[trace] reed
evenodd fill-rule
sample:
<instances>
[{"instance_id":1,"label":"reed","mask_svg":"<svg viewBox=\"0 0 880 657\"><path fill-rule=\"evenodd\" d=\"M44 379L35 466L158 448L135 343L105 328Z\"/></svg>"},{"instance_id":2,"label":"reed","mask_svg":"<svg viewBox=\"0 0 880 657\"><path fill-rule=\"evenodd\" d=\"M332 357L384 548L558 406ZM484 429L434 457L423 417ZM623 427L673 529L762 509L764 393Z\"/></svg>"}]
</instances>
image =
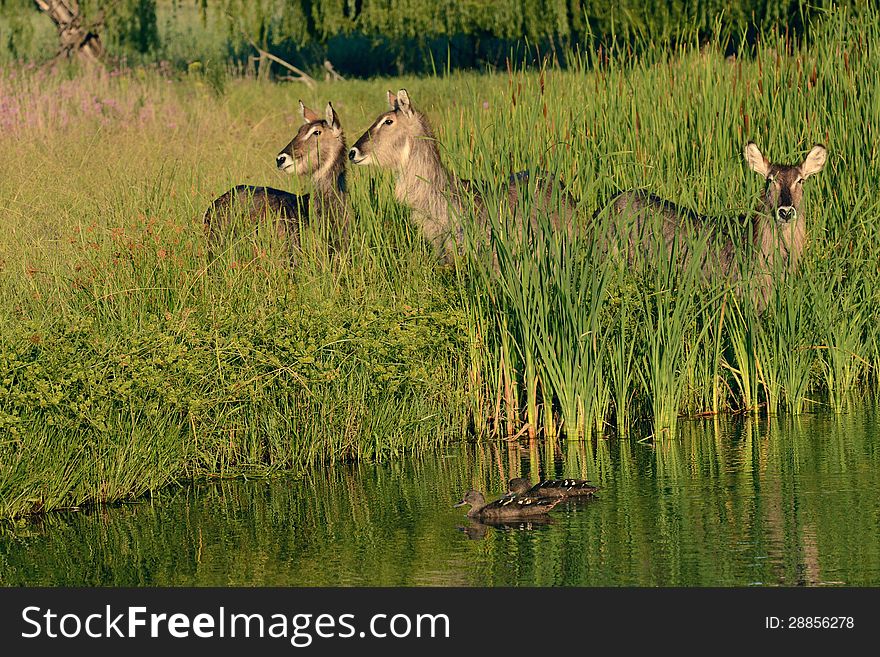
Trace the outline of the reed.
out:
<instances>
[{"instance_id":1,"label":"reed","mask_svg":"<svg viewBox=\"0 0 880 657\"><path fill-rule=\"evenodd\" d=\"M865 218L877 212L865 175L877 166L851 127L855 123L872 135L879 119L876 106L854 92L859 85L877 88L869 72L878 35L877 16L861 24L842 11L828 13L813 46L801 49L766 35L755 53L725 60L711 45L703 50L658 48L640 59L587 57L579 74L554 71L508 73L507 113L479 113L471 121L477 145L463 143L455 131L440 136L451 153L474 153L456 167L491 183L519 169L541 170L567 182L580 202L582 224L609 222L606 210L617 189L645 188L701 215L747 219L758 195L738 156L747 140L756 138L784 161L800 162L815 141L830 143L830 169L806 185L808 247L796 270L779 262L754 260L745 238L738 244L737 265L743 280L702 281L691 260L677 260L662 249L646 254L647 266L620 267L611 257L576 242L558 250L537 248L534 235L510 231L502 213L493 222L493 248L501 264L500 273L478 277L467 297L488 300L470 317L480 317L482 336L493 330L501 339L484 343L514 345L482 360L523 374L518 424L495 427L499 434L540 433L533 425L536 406L550 407L543 430L579 438L615 425L617 432L674 436L677 418L736 410L800 413L809 405L844 410L847 398L877 375L876 328L866 315L876 289L876 267L869 262L878 245L876 223ZM752 302L768 277L776 283L763 304ZM842 56L844 67L835 74L823 57ZM485 153L507 153L506 158L489 159ZM565 85L590 93L570 95ZM588 334L592 349L580 348ZM695 237L681 232L680 244Z\"/></svg>"}]
</instances>

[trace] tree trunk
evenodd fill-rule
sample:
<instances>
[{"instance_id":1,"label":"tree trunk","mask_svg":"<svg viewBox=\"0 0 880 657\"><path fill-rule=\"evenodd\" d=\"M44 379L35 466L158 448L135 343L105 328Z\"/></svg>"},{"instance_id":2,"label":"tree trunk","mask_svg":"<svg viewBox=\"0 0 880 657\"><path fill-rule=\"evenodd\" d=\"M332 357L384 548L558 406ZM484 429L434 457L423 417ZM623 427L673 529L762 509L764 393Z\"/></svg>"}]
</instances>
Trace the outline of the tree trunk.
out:
<instances>
[{"instance_id":1,"label":"tree trunk","mask_svg":"<svg viewBox=\"0 0 880 657\"><path fill-rule=\"evenodd\" d=\"M77 0L35 0L36 6L53 20L58 31L60 43L60 49L58 57L70 58L75 55L88 62L98 62L102 58L104 51L99 35L91 30L101 22L99 21L92 26L84 26L82 17Z\"/></svg>"}]
</instances>

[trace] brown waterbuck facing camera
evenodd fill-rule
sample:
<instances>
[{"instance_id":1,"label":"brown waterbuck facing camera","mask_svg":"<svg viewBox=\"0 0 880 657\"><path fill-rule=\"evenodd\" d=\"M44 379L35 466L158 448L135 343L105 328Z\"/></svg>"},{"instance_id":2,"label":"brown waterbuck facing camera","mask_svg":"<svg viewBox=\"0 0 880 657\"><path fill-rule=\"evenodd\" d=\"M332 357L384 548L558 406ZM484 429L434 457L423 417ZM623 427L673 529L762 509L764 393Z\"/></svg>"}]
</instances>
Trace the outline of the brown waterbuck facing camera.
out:
<instances>
[{"instance_id":1,"label":"brown waterbuck facing camera","mask_svg":"<svg viewBox=\"0 0 880 657\"><path fill-rule=\"evenodd\" d=\"M804 180L822 170L827 157L826 148L820 144L814 145L802 163L795 165L772 164L752 141L744 147L744 156L748 166L766 180L765 190L757 210L749 216L740 217L740 224L746 231L741 240L725 227L722 219L706 217L642 190L625 191L615 196L611 204L612 219L607 234L613 251L625 250L630 264L637 257L652 256L658 232L667 250L677 248L682 262L690 258L689 243L696 239L705 239L707 248L701 259L702 273L707 277L721 275L737 282L750 273L755 281L752 298L760 311L766 306L772 292L775 274L796 269L806 243L806 219L802 207ZM741 241L747 243L748 252L739 260L736 253ZM747 271L741 271L741 263L745 264Z\"/></svg>"},{"instance_id":2,"label":"brown waterbuck facing camera","mask_svg":"<svg viewBox=\"0 0 880 657\"><path fill-rule=\"evenodd\" d=\"M270 187L243 185L236 186L213 201L204 215L204 224L210 245L215 244L228 233L234 218L241 218L245 224L254 226L261 222L272 222L278 235L286 241L292 259L300 243L300 227L309 223L310 217L325 220L331 234L331 248L337 248L346 243L349 219L346 198L345 166L346 142L337 114L329 101L323 118L299 102L304 123L290 142L276 157L276 167L285 173L310 177L314 187L313 194L297 195Z\"/></svg>"},{"instance_id":3,"label":"brown waterbuck facing camera","mask_svg":"<svg viewBox=\"0 0 880 657\"><path fill-rule=\"evenodd\" d=\"M395 193L397 200L413 209L413 219L441 259L449 263L463 246L465 231L463 219L473 206L481 233L489 233L489 218L485 200L474 181L460 179L443 165L434 132L425 115L414 108L407 90L402 89L396 95L388 90L387 97L391 109L380 115L349 151L348 156L355 165L372 165L393 170L396 174ZM536 223L538 211L548 215L553 227L571 230L576 203L552 178L530 176L527 171L510 176L505 188L510 210L515 214L522 195L535 192L536 200L532 205L531 222Z\"/></svg>"}]
</instances>

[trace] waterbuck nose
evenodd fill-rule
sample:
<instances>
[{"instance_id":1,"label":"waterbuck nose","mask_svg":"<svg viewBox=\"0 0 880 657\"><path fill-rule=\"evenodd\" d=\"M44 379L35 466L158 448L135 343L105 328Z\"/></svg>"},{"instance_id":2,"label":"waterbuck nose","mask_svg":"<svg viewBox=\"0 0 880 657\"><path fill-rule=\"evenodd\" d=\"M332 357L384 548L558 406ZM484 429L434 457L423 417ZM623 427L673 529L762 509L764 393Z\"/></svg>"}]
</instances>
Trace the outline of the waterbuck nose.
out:
<instances>
[{"instance_id":1,"label":"waterbuck nose","mask_svg":"<svg viewBox=\"0 0 880 657\"><path fill-rule=\"evenodd\" d=\"M285 153L280 153L276 158L276 164L278 169L283 169L289 164L290 156Z\"/></svg>"},{"instance_id":2,"label":"waterbuck nose","mask_svg":"<svg viewBox=\"0 0 880 657\"><path fill-rule=\"evenodd\" d=\"M797 212L795 208L791 206L781 206L777 208L777 217L779 221L784 222L792 221L796 218Z\"/></svg>"}]
</instances>

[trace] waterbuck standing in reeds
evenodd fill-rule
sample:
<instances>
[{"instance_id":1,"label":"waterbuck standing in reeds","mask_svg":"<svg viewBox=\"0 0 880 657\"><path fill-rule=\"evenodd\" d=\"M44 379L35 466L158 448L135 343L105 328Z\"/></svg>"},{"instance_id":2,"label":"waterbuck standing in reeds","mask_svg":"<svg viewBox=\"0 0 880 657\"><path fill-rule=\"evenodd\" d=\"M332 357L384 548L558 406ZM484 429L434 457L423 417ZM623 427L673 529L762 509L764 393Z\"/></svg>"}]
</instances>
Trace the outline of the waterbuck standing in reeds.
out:
<instances>
[{"instance_id":1,"label":"waterbuck standing in reeds","mask_svg":"<svg viewBox=\"0 0 880 657\"><path fill-rule=\"evenodd\" d=\"M796 270L806 242L806 221L802 206L804 180L822 170L827 156L826 148L820 144L815 144L800 165L771 164L752 141L744 147L745 160L751 169L766 179L765 190L756 212L740 217L738 223L745 231L741 240L727 227L722 219L703 216L643 190L631 190L620 193L612 199L610 224L598 227L608 241L607 249L624 252L630 265L636 258L655 255L657 233L668 252L675 248L682 263L689 259L694 240L705 240L705 249L701 257L702 273L708 277L720 275L736 282L751 274L756 282L751 297L760 311L766 306L772 292L774 274ZM740 258L736 256L741 241L749 251ZM749 271L741 271L742 264Z\"/></svg>"},{"instance_id":2,"label":"waterbuck standing in reeds","mask_svg":"<svg viewBox=\"0 0 880 657\"><path fill-rule=\"evenodd\" d=\"M464 218L472 207L482 235L490 234L490 220L485 198L474 181L460 179L444 166L433 130L425 115L414 108L406 90L402 89L396 95L389 90L387 94L390 111L381 114L357 141L349 152L349 159L356 165L375 165L396 171L395 195L398 201L412 208L415 222L441 259L448 264L462 248L466 237ZM523 195L530 192L535 195L530 214L532 225L536 224L539 211L547 215L554 229L563 228L570 232L577 202L550 177L530 176L528 172L520 172L510 177L505 190L509 209L515 215Z\"/></svg>"},{"instance_id":3,"label":"waterbuck standing in reeds","mask_svg":"<svg viewBox=\"0 0 880 657\"><path fill-rule=\"evenodd\" d=\"M279 237L285 240L291 259L300 246L300 228L309 223L310 218L325 221L330 233L330 248L337 249L347 242L349 217L346 196L345 167L346 142L341 125L332 104L328 102L323 118L300 102L300 109L304 122L293 139L276 157L277 168L286 173L310 177L314 187L313 194L298 195L270 187L243 185L236 186L213 201L204 216L204 224L210 244L215 244L229 231L234 219L239 218L247 225L255 226L262 222L272 222Z\"/></svg>"}]
</instances>

